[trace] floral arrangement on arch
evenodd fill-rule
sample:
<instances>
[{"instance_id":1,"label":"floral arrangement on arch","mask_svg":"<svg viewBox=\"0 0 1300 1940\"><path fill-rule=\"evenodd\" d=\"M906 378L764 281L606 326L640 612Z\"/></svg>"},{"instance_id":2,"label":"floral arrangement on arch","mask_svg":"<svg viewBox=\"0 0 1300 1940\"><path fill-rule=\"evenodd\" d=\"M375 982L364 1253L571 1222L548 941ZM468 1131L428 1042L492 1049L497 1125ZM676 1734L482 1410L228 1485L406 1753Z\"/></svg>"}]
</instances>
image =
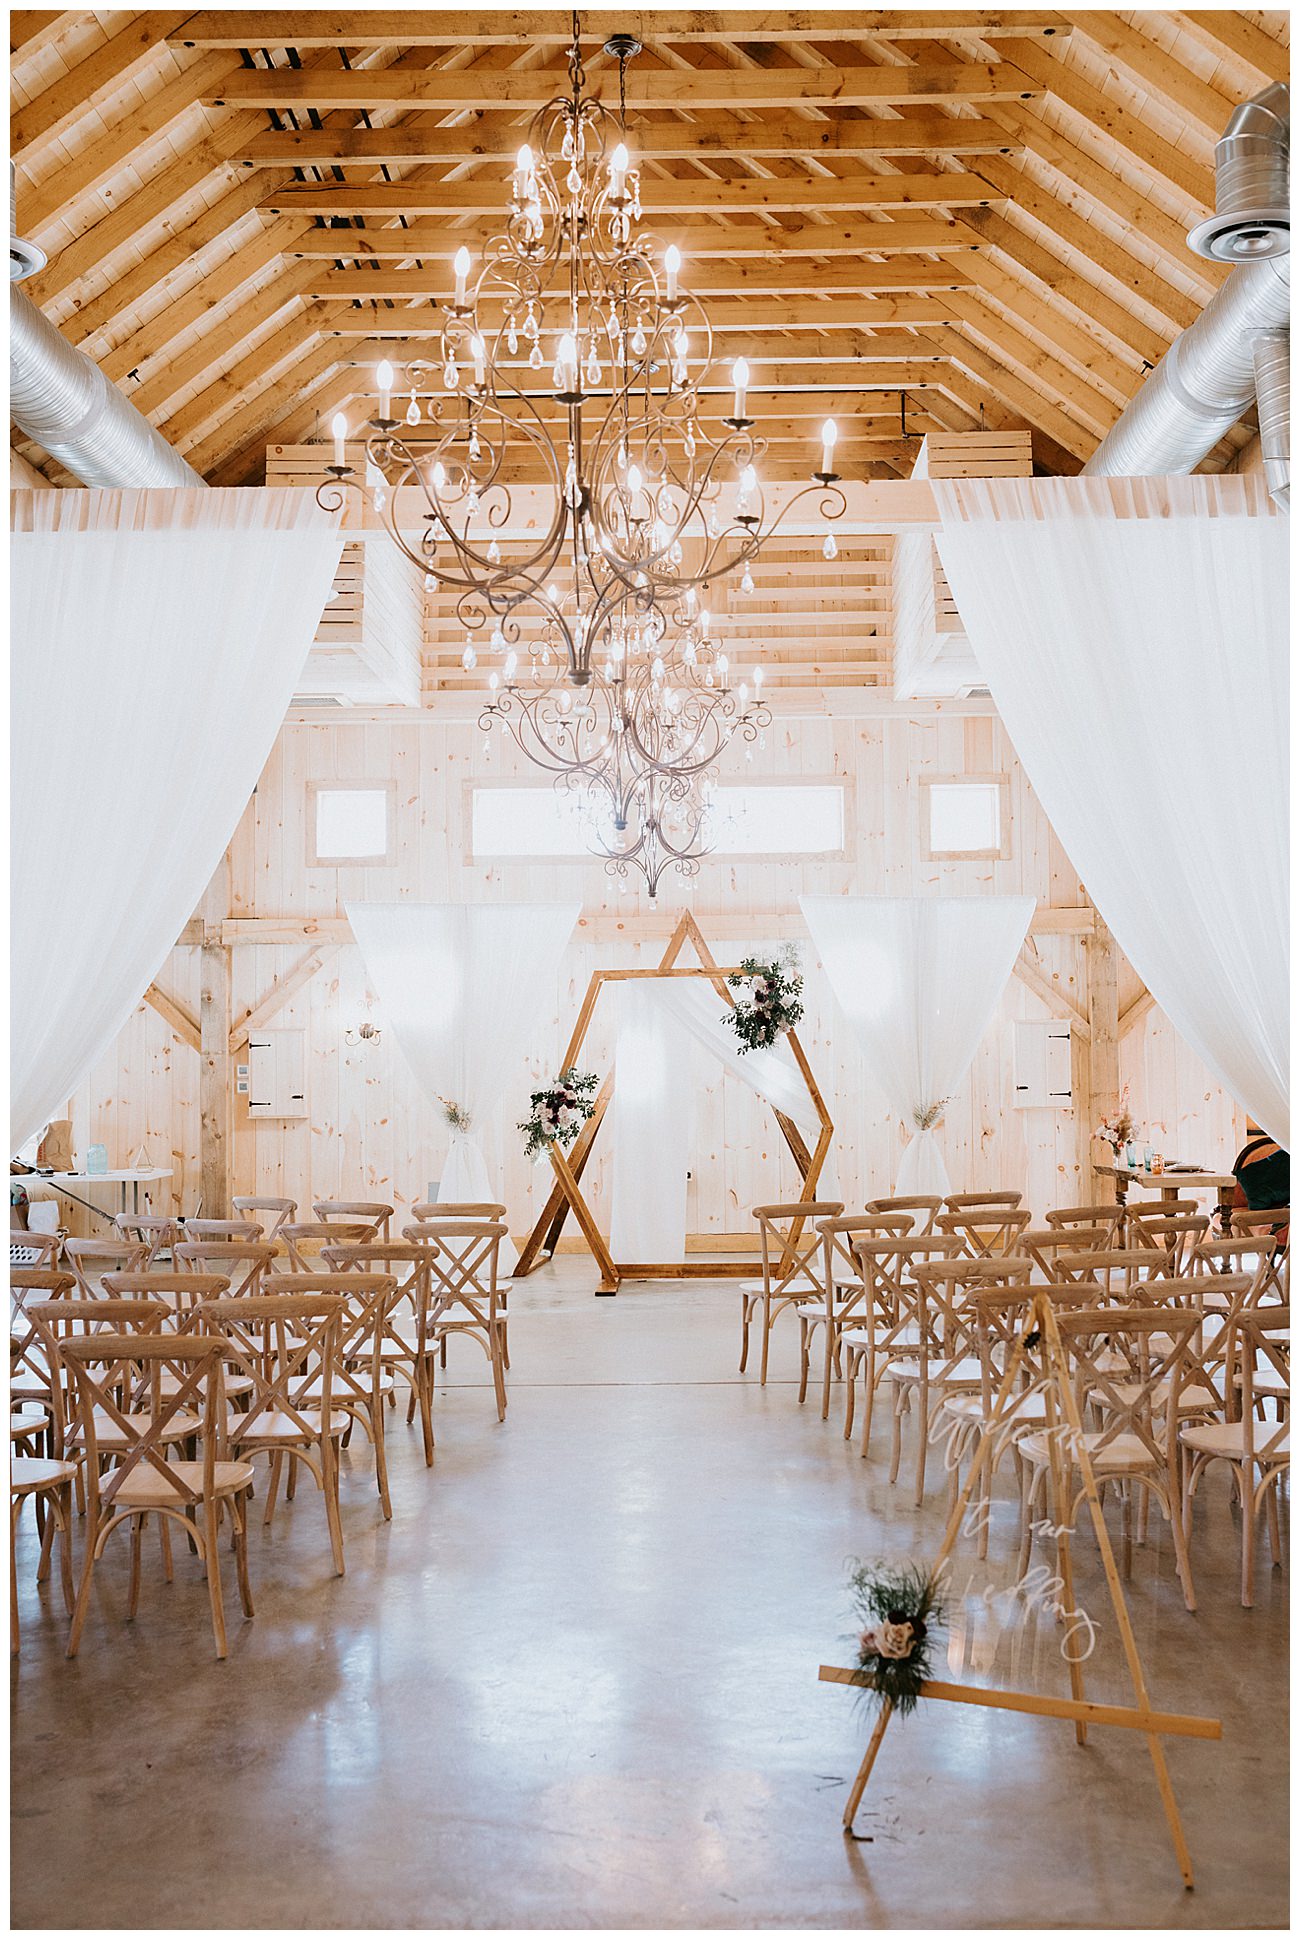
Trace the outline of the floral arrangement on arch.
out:
<instances>
[{"instance_id":1,"label":"floral arrangement on arch","mask_svg":"<svg viewBox=\"0 0 1300 1940\"><path fill-rule=\"evenodd\" d=\"M1126 1084L1122 1092L1117 1107L1096 1129L1094 1136L1108 1144L1117 1156L1123 1151L1126 1145L1134 1139L1136 1129L1129 1105L1129 1090Z\"/></svg>"},{"instance_id":2,"label":"floral arrangement on arch","mask_svg":"<svg viewBox=\"0 0 1300 1940\"><path fill-rule=\"evenodd\" d=\"M548 1085L531 1093L529 1114L517 1127L525 1136L525 1154L529 1159L543 1160L553 1143L567 1149L592 1115L599 1081L596 1073L569 1068L563 1071Z\"/></svg>"},{"instance_id":3,"label":"floral arrangement on arch","mask_svg":"<svg viewBox=\"0 0 1300 1940\"><path fill-rule=\"evenodd\" d=\"M467 1109L456 1101L437 1094L439 1101L443 1108L444 1121L450 1130L457 1133L468 1133L471 1127L471 1117Z\"/></svg>"},{"instance_id":4,"label":"floral arrangement on arch","mask_svg":"<svg viewBox=\"0 0 1300 1940\"><path fill-rule=\"evenodd\" d=\"M771 1047L803 1017L802 980L794 951L787 951L780 960L764 961L751 957L744 958L739 971L728 975L727 982L732 989L745 990L746 994L732 1009L723 1021L731 1025L740 1041L742 1052Z\"/></svg>"},{"instance_id":5,"label":"floral arrangement on arch","mask_svg":"<svg viewBox=\"0 0 1300 1940\"><path fill-rule=\"evenodd\" d=\"M861 1566L855 1569L850 1580L862 1627L857 1640L858 1673L862 1688L904 1716L914 1708L924 1683L931 1677L935 1632L944 1619L936 1578L916 1567Z\"/></svg>"}]
</instances>

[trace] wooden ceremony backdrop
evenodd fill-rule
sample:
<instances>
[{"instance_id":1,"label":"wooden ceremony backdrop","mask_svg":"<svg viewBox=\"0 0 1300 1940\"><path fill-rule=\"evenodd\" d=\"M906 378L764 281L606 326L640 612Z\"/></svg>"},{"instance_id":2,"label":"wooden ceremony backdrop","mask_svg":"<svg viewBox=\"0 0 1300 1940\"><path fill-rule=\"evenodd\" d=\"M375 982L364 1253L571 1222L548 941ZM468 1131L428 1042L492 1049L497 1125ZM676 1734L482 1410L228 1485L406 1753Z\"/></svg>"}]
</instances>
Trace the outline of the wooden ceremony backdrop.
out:
<instances>
[{"instance_id":1,"label":"wooden ceremony backdrop","mask_svg":"<svg viewBox=\"0 0 1300 1940\"><path fill-rule=\"evenodd\" d=\"M524 1276L554 1254L568 1211L572 1211L601 1271L600 1294L616 1294L621 1278L733 1277L753 1271L752 1261L709 1260L677 1263L615 1262L582 1193L581 1180L613 1095L615 1075L611 1070L602 1080L591 1116L566 1155L556 1142L549 1149L557 1181L520 1255L516 1276ZM627 980L684 977L707 977L730 1008L736 1007L726 980L739 966L718 965L693 914L683 912L659 965L651 968L600 969L593 974L560 1068L565 1071L576 1066L603 987ZM773 1110L778 1124L802 1179L799 1198L811 1204L835 1130L797 1035L792 1029L785 1037L821 1125L811 1154L799 1128L784 1113ZM693 966L680 966L677 960L688 941L700 960Z\"/></svg>"}]
</instances>

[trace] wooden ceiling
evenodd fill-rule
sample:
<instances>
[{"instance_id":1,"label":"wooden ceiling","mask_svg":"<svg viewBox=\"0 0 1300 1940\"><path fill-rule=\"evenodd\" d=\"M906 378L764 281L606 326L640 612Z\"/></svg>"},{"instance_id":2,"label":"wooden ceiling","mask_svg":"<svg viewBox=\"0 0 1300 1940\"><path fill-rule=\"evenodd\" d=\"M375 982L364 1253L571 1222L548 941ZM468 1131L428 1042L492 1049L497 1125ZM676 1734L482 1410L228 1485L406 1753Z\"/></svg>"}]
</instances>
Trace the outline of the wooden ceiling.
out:
<instances>
[{"instance_id":1,"label":"wooden ceiling","mask_svg":"<svg viewBox=\"0 0 1300 1940\"><path fill-rule=\"evenodd\" d=\"M628 71L629 116L648 226L684 248L691 287L705 293L726 354L744 350L754 369L753 395L778 471L805 472L815 424L834 400L846 476L904 475L926 430L1029 427L1040 470L1077 471L1173 338L1192 321L1228 272L1189 253L1185 232L1213 208L1213 147L1234 104L1289 73L1285 11L680 11L586 12L582 38L590 83L613 99L617 65L601 50L609 33L630 28L645 46ZM486 240L506 202L508 167L528 118L562 83L570 15L559 12L305 10L11 13L18 230L50 257L25 290L213 484L260 483L266 444L314 438L335 410L372 397L375 361L432 357L456 246ZM1221 467L1250 433L1239 426L1209 460ZM53 479L63 474L21 438L18 448Z\"/></svg>"}]
</instances>

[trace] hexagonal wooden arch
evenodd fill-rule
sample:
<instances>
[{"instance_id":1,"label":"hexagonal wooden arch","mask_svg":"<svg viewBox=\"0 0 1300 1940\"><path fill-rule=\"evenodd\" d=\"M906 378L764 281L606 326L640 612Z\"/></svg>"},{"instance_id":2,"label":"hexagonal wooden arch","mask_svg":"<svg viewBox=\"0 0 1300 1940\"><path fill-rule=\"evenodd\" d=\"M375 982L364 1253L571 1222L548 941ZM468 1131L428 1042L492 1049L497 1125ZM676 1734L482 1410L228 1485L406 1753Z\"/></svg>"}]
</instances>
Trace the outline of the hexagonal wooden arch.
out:
<instances>
[{"instance_id":1,"label":"hexagonal wooden arch","mask_svg":"<svg viewBox=\"0 0 1300 1940\"><path fill-rule=\"evenodd\" d=\"M614 1075L611 1070L602 1080L592 1113L567 1157L555 1142L549 1149L556 1182L521 1252L515 1274L522 1278L553 1255L565 1220L571 1210L601 1272L597 1294L615 1295L623 1278L734 1278L754 1272L752 1261L693 1261L677 1263L616 1263L581 1191L581 1179L613 1095ZM613 982L670 977L707 977L722 997L734 1009L734 1001L725 979L740 967L717 964L693 915L684 911L660 963L656 968L597 970L591 979L561 1066L564 1070L575 1066L603 986ZM834 1135L834 1126L795 1031L786 1037L820 1123L820 1131L811 1153L795 1122L773 1108L777 1123L801 1173L800 1200L812 1203L817 1198L817 1183ZM696 965L679 966L678 956L689 941L699 960Z\"/></svg>"}]
</instances>

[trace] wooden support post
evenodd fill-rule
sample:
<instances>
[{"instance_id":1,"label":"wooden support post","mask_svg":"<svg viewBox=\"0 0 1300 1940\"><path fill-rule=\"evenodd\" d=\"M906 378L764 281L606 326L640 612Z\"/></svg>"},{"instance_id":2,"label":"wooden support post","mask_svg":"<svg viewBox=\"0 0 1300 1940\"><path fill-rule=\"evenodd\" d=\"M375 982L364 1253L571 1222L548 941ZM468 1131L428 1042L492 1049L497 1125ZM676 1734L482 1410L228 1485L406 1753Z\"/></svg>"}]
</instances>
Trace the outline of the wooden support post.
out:
<instances>
[{"instance_id":1,"label":"wooden support post","mask_svg":"<svg viewBox=\"0 0 1300 1940\"><path fill-rule=\"evenodd\" d=\"M1098 914L1092 933L1085 938L1090 1036L1088 1052L1087 1122L1082 1131L1087 1135L1089 1156L1084 1181L1087 1189L1085 1200L1113 1198L1116 1190L1114 1182L1093 1174L1094 1144L1091 1132L1117 1107L1120 1091L1118 972L1114 942L1110 931Z\"/></svg>"},{"instance_id":2,"label":"wooden support post","mask_svg":"<svg viewBox=\"0 0 1300 1940\"><path fill-rule=\"evenodd\" d=\"M221 941L221 926L229 914L230 865L228 853L222 860L201 902L199 914L202 925L200 1013L200 1173L203 1216L222 1219L229 1216L230 1178L231 1102L230 1022L231 1016L231 967L229 951Z\"/></svg>"}]
</instances>

